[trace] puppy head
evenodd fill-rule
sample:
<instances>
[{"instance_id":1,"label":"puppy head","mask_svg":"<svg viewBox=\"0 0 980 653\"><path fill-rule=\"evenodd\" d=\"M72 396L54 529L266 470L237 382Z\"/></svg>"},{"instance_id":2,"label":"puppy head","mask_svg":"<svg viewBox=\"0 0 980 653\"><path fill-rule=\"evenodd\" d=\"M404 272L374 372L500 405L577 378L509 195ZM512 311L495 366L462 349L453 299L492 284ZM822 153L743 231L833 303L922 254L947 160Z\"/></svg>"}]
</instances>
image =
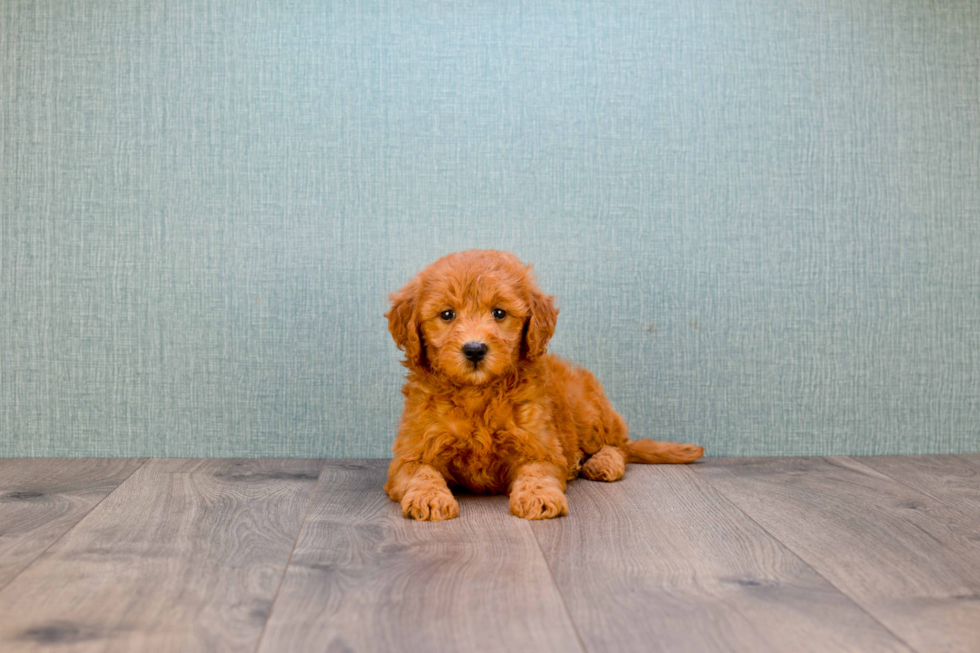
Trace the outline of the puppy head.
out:
<instances>
[{"instance_id":1,"label":"puppy head","mask_svg":"<svg viewBox=\"0 0 980 653\"><path fill-rule=\"evenodd\" d=\"M471 250L442 257L424 270L403 288L391 296L392 307L387 314L389 329L398 347L406 352L406 366L413 370L440 375L460 384L481 385L514 369L523 362L532 361L544 354L555 327L558 313L552 297L544 295L537 286L528 267L511 254L492 250Z\"/></svg>"}]
</instances>

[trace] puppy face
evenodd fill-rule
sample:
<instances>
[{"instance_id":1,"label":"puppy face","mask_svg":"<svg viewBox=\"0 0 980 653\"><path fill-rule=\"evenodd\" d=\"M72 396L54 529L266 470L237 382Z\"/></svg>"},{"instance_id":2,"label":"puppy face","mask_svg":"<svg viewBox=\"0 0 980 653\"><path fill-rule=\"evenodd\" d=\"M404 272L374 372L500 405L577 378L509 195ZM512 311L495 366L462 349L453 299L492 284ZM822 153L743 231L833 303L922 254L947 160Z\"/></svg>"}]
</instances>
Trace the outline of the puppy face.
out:
<instances>
[{"instance_id":1,"label":"puppy face","mask_svg":"<svg viewBox=\"0 0 980 653\"><path fill-rule=\"evenodd\" d=\"M433 370L444 375L461 384L481 384L508 371L517 362L524 321L527 315L527 304L517 291L516 284L500 276L485 273L472 279L460 274L437 280L423 296L419 315L422 335L429 361Z\"/></svg>"},{"instance_id":2,"label":"puppy face","mask_svg":"<svg viewBox=\"0 0 980 653\"><path fill-rule=\"evenodd\" d=\"M511 254L489 250L471 250L440 258L392 297L392 307L388 314L389 328L397 345L406 352L406 366L421 372L440 375L460 385L481 385L513 370L524 361L531 361L543 354L554 330L557 314L552 298L544 295L535 284L528 267Z\"/></svg>"}]
</instances>

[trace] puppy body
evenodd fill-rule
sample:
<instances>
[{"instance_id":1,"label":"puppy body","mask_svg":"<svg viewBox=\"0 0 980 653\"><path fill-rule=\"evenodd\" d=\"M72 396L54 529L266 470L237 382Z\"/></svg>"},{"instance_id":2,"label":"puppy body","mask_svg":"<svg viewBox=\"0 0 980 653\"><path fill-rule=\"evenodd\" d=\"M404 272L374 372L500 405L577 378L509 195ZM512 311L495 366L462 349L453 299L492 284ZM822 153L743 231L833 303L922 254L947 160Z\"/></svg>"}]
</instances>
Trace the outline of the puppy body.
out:
<instances>
[{"instance_id":1,"label":"puppy body","mask_svg":"<svg viewBox=\"0 0 980 653\"><path fill-rule=\"evenodd\" d=\"M512 513L529 519L548 518L568 513L564 492L566 482L580 475L593 480L616 481L623 475L626 462L691 462L703 454L701 447L643 440L630 442L625 422L611 407L600 384L590 372L545 352L558 315L552 298L541 293L527 268L511 254L489 250L470 250L439 259L393 296L388 326L398 346L405 350L408 375L403 391L405 404L385 489L393 500L400 502L405 515L418 519L440 520L457 516L459 508L448 487L459 486L478 493L509 493Z\"/></svg>"}]
</instances>

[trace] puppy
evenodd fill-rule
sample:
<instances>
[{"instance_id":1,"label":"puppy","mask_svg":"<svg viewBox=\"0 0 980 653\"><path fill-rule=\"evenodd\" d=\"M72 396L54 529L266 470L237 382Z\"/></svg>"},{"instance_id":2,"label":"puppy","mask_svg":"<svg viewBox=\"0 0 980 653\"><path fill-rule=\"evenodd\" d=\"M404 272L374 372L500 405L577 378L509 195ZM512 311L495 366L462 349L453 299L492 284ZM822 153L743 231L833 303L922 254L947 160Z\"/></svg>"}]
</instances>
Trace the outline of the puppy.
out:
<instances>
[{"instance_id":1,"label":"puppy","mask_svg":"<svg viewBox=\"0 0 980 653\"><path fill-rule=\"evenodd\" d=\"M628 439L626 424L610 405L598 380L588 371L545 352L559 313L552 298L541 292L527 267L512 254L490 250L472 250L443 256L391 297L391 308L386 315L393 340L405 354L408 372L403 391L405 402L385 490L409 518L438 521L458 516L458 505L449 487L461 487L477 493L508 493L511 513L525 519L545 519L567 514L566 483L580 475L591 480L612 482L622 478L626 463L690 463L703 455L702 446Z\"/></svg>"}]
</instances>

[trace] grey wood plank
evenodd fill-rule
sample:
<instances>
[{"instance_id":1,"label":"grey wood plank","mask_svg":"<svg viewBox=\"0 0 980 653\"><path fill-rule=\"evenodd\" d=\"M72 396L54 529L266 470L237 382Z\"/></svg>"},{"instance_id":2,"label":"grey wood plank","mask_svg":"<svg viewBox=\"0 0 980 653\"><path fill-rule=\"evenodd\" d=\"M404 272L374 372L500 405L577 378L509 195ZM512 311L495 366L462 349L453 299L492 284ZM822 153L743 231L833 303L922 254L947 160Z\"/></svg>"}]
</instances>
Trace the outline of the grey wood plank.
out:
<instances>
[{"instance_id":1,"label":"grey wood plank","mask_svg":"<svg viewBox=\"0 0 980 653\"><path fill-rule=\"evenodd\" d=\"M72 527L140 466L146 459L76 459L20 458L16 459L0 459L0 590L9 583L54 542Z\"/></svg>"},{"instance_id":2,"label":"grey wood plank","mask_svg":"<svg viewBox=\"0 0 980 653\"><path fill-rule=\"evenodd\" d=\"M980 466L980 453L975 453L973 454L959 454L956 456L960 459L976 466Z\"/></svg>"},{"instance_id":3,"label":"grey wood plank","mask_svg":"<svg viewBox=\"0 0 980 653\"><path fill-rule=\"evenodd\" d=\"M449 652L582 651L528 523L509 514L507 498L460 496L460 517L443 522L417 522L403 517L399 507L382 491L388 461L328 461L258 650L273 653L297 651L445 651Z\"/></svg>"},{"instance_id":4,"label":"grey wood plank","mask_svg":"<svg viewBox=\"0 0 980 653\"><path fill-rule=\"evenodd\" d=\"M813 459L780 459L716 460L695 470L746 513L903 640L920 651L977 652L980 647L980 525L963 514L864 465L847 458Z\"/></svg>"},{"instance_id":5,"label":"grey wood plank","mask_svg":"<svg viewBox=\"0 0 980 653\"><path fill-rule=\"evenodd\" d=\"M715 491L688 466L631 466L622 481L610 484L575 481L567 490L571 513L567 518L531 524L583 642L589 651L776 651L910 651L904 644Z\"/></svg>"},{"instance_id":6,"label":"grey wood plank","mask_svg":"<svg viewBox=\"0 0 980 653\"><path fill-rule=\"evenodd\" d=\"M923 456L888 456L851 458L857 462L886 475L901 483L930 496L963 513L966 518L980 524L980 466L971 462L969 456L959 455L925 455Z\"/></svg>"},{"instance_id":7,"label":"grey wood plank","mask_svg":"<svg viewBox=\"0 0 980 653\"><path fill-rule=\"evenodd\" d=\"M145 464L0 593L0 650L7 652L45 650L56 643L73 651L254 651L313 491L323 461L303 460L154 460Z\"/></svg>"}]
</instances>

